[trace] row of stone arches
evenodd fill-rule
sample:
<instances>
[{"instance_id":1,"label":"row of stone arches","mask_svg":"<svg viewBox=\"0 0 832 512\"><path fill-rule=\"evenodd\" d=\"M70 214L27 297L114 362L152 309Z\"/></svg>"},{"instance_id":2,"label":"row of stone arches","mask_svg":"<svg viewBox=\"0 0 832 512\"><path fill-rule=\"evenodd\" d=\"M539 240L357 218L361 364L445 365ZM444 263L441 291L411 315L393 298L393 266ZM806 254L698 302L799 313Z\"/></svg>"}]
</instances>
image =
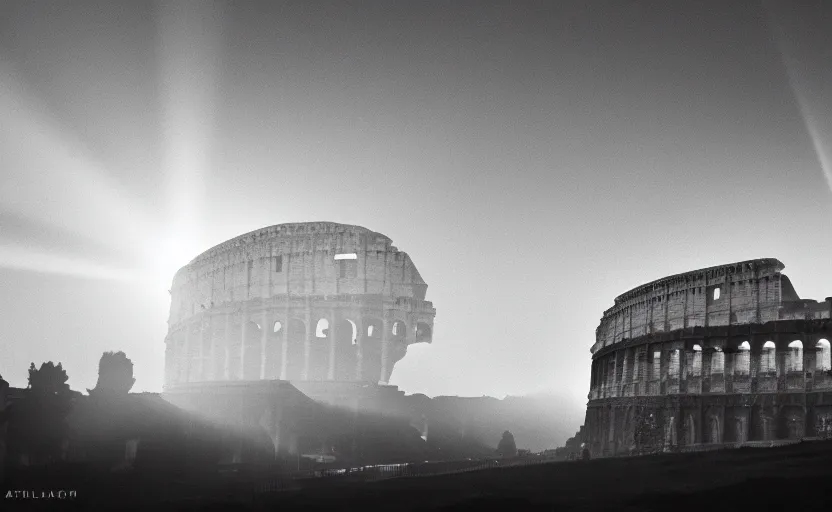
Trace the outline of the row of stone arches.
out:
<instances>
[{"instance_id":1,"label":"row of stone arches","mask_svg":"<svg viewBox=\"0 0 832 512\"><path fill-rule=\"evenodd\" d=\"M685 446L797 440L805 437L814 438L829 438L832 434L832 405L807 406L790 404L778 405L759 403L751 406L708 406L704 404L696 406L666 409L633 405L621 407L604 407L592 409L587 416L590 447L597 452L617 453L650 452Z\"/></svg>"},{"instance_id":2,"label":"row of stone arches","mask_svg":"<svg viewBox=\"0 0 832 512\"><path fill-rule=\"evenodd\" d=\"M376 382L388 379L389 375L382 375L382 344L386 341L394 348L387 357L396 359L389 362L387 374L392 370L392 364L406 352L407 326L402 320L393 322L388 336L383 336L383 321L373 317L364 317L358 320L342 317L331 321L321 317L315 324L313 331L308 331L306 323L297 318L267 322L250 320L242 324L219 320L203 324L202 330L195 325L188 326L192 332L178 332L172 343L173 374L169 380L179 382L214 380L255 380L262 379L362 381ZM430 325L418 321L414 329L417 342L422 338L430 339Z\"/></svg>"}]
</instances>

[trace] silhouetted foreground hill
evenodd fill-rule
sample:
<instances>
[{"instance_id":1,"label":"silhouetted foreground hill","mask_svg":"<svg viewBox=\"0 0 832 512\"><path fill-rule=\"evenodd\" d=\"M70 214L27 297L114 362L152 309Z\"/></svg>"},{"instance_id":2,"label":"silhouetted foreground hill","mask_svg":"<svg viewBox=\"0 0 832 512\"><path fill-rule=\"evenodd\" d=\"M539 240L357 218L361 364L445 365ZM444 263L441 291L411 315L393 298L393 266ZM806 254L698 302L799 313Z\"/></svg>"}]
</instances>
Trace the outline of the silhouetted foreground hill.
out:
<instances>
[{"instance_id":1,"label":"silhouetted foreground hill","mask_svg":"<svg viewBox=\"0 0 832 512\"><path fill-rule=\"evenodd\" d=\"M252 506L251 510L533 510L621 510L634 511L699 510L747 510L759 505L772 510L828 510L832 503L832 490L827 486L832 479L832 442L811 442L781 448L763 449L747 448L716 452L554 463L535 466L490 470L435 477L399 479L320 490L305 490L276 496L266 502Z\"/></svg>"},{"instance_id":2,"label":"silhouetted foreground hill","mask_svg":"<svg viewBox=\"0 0 832 512\"><path fill-rule=\"evenodd\" d=\"M150 478L146 475L114 474L61 475L53 474L31 475L24 489L38 490L50 485L55 489L78 485L78 498L66 502L4 499L3 510L151 510L155 512L178 510L300 510L308 511L375 510L621 510L629 511L704 510L748 510L754 507L773 510L828 510L832 502L832 494L827 484L832 478L832 442L812 442L774 449L748 448L715 452L554 463L523 467L478 471L445 476L393 479L371 483L340 483L335 479L317 479L314 485L299 491L255 495L244 475L236 482L207 475L206 480L183 492L183 483L169 478Z\"/></svg>"}]
</instances>

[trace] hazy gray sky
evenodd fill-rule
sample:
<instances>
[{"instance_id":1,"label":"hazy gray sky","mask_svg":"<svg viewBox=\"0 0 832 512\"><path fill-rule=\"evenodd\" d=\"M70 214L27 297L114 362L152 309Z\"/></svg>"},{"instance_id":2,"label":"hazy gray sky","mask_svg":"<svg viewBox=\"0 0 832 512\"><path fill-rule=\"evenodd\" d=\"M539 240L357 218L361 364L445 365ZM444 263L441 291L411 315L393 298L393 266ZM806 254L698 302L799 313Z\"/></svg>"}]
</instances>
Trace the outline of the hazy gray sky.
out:
<instances>
[{"instance_id":1,"label":"hazy gray sky","mask_svg":"<svg viewBox=\"0 0 832 512\"><path fill-rule=\"evenodd\" d=\"M820 162L829 160L832 5L820 1L771 4L767 12L759 2L303 2L172 3L4 1L0 9L0 266L0 373L15 386L25 386L29 362L62 361L76 390L94 386L101 352L122 349L135 361L136 391L161 389L168 300L165 282L176 267L208 247L244 232L279 223L323 220L360 225L385 234L414 259L437 310L433 345L413 346L393 374L393 383L410 393L504 396L553 389L583 404L588 390L591 346L598 321L615 296L639 284L676 272L758 257L779 257L801 296L821 300L832 293L830 219L832 196ZM782 57L769 17L778 20Z\"/></svg>"}]
</instances>

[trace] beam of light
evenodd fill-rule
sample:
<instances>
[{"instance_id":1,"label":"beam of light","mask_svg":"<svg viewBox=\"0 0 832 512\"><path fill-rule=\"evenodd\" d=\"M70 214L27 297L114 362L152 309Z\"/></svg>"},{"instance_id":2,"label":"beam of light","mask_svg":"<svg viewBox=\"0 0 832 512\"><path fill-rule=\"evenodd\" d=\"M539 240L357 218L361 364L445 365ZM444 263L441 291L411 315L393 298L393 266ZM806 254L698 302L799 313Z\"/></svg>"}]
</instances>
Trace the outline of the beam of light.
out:
<instances>
[{"instance_id":1,"label":"beam of light","mask_svg":"<svg viewBox=\"0 0 832 512\"><path fill-rule=\"evenodd\" d=\"M44 274L55 274L90 279L135 283L141 281L142 277L133 270L116 268L79 258L58 254L54 252L39 248L26 247L16 244L0 241L0 267L17 270L21 270Z\"/></svg>"},{"instance_id":2,"label":"beam of light","mask_svg":"<svg viewBox=\"0 0 832 512\"><path fill-rule=\"evenodd\" d=\"M89 156L82 143L63 131L58 122L47 113L43 103L32 96L16 77L11 67L0 62L0 138L0 154L4 155L3 168L0 174L0 202L7 211L107 245L132 250L142 247L151 231L151 225L143 210L110 179L107 172Z\"/></svg>"},{"instance_id":3,"label":"beam of light","mask_svg":"<svg viewBox=\"0 0 832 512\"><path fill-rule=\"evenodd\" d=\"M764 0L763 4L776 42L781 60L786 72L789 84L808 133L811 139L816 156L831 193L832 191L832 158L825 142L824 136L814 112L810 107L806 88L797 71L800 67L799 63L787 47L788 40L782 27L776 20L776 16L771 3Z\"/></svg>"},{"instance_id":4,"label":"beam of light","mask_svg":"<svg viewBox=\"0 0 832 512\"><path fill-rule=\"evenodd\" d=\"M159 271L169 273L161 276L169 285L175 271L195 255L202 238L205 185L205 175L210 171L212 162L214 115L221 40L220 10L215 2L178 2L160 1L155 5L159 31L159 49L163 115L163 164L167 182L166 192L168 223L162 242L164 253L155 259Z\"/></svg>"}]
</instances>

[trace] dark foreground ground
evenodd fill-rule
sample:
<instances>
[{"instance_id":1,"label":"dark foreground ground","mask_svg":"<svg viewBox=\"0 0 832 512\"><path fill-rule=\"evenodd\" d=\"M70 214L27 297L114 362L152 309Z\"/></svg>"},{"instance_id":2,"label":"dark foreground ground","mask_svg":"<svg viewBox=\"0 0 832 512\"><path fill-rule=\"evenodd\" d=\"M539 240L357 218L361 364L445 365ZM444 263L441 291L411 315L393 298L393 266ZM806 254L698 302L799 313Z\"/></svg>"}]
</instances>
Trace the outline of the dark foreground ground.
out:
<instances>
[{"instance_id":1,"label":"dark foreground ground","mask_svg":"<svg viewBox=\"0 0 832 512\"><path fill-rule=\"evenodd\" d=\"M327 492L301 491L264 503L264 509L307 510L623 510L639 511L696 510L747 510L757 505L769 510L832 510L832 442L814 442L773 449L742 449L707 453L667 455L560 463L413 479L398 479L334 489Z\"/></svg>"},{"instance_id":2,"label":"dark foreground ground","mask_svg":"<svg viewBox=\"0 0 832 512\"><path fill-rule=\"evenodd\" d=\"M51 502L49 509L120 510L279 510L326 511L491 510L606 510L646 511L687 510L748 510L756 506L764 510L832 510L832 442L812 442L771 449L747 448L717 452L554 463L523 467L488 470L443 476L393 479L369 483L318 486L297 491L262 495L247 503L216 502L212 504L198 498L185 501L153 503L152 492L143 492L144 503L141 507L134 500L116 500L111 504L99 500L84 507L79 499L74 504ZM35 504L15 501L15 509L25 509Z\"/></svg>"}]
</instances>

